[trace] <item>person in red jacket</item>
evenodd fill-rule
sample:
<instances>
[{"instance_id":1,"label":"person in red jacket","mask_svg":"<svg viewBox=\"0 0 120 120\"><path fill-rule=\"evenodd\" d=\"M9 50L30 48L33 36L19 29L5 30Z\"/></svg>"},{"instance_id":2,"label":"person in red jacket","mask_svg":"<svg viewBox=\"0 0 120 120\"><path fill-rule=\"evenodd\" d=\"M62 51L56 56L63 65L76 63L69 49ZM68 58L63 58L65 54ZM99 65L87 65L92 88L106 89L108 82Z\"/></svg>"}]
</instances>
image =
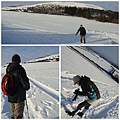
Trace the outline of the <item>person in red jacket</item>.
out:
<instances>
[{"instance_id":1,"label":"person in red jacket","mask_svg":"<svg viewBox=\"0 0 120 120\"><path fill-rule=\"evenodd\" d=\"M84 43L86 43L85 34L86 36L86 29L82 26L84 25L80 25L80 27L76 33L76 36L80 31L80 40L82 44L82 39L84 39Z\"/></svg>"},{"instance_id":2,"label":"person in red jacket","mask_svg":"<svg viewBox=\"0 0 120 120\"><path fill-rule=\"evenodd\" d=\"M71 111L73 112L67 111L68 115L73 116L76 114L80 116L82 118L85 113L89 108L90 106L94 104L99 102L100 97L100 93L99 90L95 84L91 81L89 77L85 76L83 77L82 75L81 78L79 75L75 76L73 78L74 85L77 84L79 85L77 86L81 86L82 91L76 90L74 92L75 95L78 96L86 96L89 98L81 103L79 103L76 109L77 110ZM84 107L83 111L81 113L80 109Z\"/></svg>"}]
</instances>

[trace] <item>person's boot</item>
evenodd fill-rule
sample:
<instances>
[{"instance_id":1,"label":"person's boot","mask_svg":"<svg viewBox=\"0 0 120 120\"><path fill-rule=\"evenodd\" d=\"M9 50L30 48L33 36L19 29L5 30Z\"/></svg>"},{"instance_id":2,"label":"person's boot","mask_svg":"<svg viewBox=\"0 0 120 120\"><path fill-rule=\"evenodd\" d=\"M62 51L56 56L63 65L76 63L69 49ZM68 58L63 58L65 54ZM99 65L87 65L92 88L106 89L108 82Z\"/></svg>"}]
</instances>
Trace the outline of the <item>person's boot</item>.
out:
<instances>
[{"instance_id":1,"label":"person's boot","mask_svg":"<svg viewBox=\"0 0 120 120\"><path fill-rule=\"evenodd\" d=\"M86 43L86 40L84 38L84 43Z\"/></svg>"},{"instance_id":2,"label":"person's boot","mask_svg":"<svg viewBox=\"0 0 120 120\"><path fill-rule=\"evenodd\" d=\"M66 111L67 114L72 117L75 115L75 111L69 112L71 111Z\"/></svg>"},{"instance_id":3,"label":"person's boot","mask_svg":"<svg viewBox=\"0 0 120 120\"><path fill-rule=\"evenodd\" d=\"M82 40L81 38L81 42L82 44Z\"/></svg>"},{"instance_id":4,"label":"person's boot","mask_svg":"<svg viewBox=\"0 0 120 120\"><path fill-rule=\"evenodd\" d=\"M84 114L81 112L80 112L76 114L82 118Z\"/></svg>"}]
</instances>

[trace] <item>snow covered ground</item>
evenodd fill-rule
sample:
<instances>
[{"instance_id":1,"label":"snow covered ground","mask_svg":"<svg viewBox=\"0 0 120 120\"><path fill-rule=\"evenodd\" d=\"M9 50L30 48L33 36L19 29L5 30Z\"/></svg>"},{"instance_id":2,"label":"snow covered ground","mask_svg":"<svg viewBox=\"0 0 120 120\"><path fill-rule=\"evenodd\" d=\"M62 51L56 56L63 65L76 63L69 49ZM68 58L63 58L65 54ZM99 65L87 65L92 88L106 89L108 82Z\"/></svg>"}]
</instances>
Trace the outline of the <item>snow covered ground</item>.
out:
<instances>
[{"instance_id":1,"label":"snow covered ground","mask_svg":"<svg viewBox=\"0 0 120 120\"><path fill-rule=\"evenodd\" d=\"M118 26L117 24L105 23L99 22L92 20L88 20L83 18L66 16L53 15L41 14L25 13L21 12L3 11L2 12L2 17L1 15L2 21L2 44L78 44L80 43L79 36L79 35L76 36L75 34L81 23L86 28L87 32L86 38L87 44L118 44L119 42Z\"/></svg>"},{"instance_id":2,"label":"snow covered ground","mask_svg":"<svg viewBox=\"0 0 120 120\"><path fill-rule=\"evenodd\" d=\"M30 119L58 119L59 117L59 71L59 62L40 62L36 63L30 63L22 64L25 69L30 80L30 89L27 93L28 113L29 112ZM9 119L11 116L11 114L8 101L7 102L7 97L1 93L1 118L4 119ZM24 119L27 119L28 117L26 106L25 105L24 114ZM6 67L2 67L1 75L3 76L5 73L5 71Z\"/></svg>"},{"instance_id":3,"label":"snow covered ground","mask_svg":"<svg viewBox=\"0 0 120 120\"><path fill-rule=\"evenodd\" d=\"M69 48L67 47L62 47L62 54L61 58L62 64L62 70L61 75L62 73L61 80L61 89L62 93L61 100L62 104L61 109L61 113L62 117L60 117L66 119L70 118L65 112L65 110L74 110L80 102L84 101L87 98L85 97L79 97L78 96L77 101L73 102L70 101L74 91L78 86L73 85L73 81L72 80L73 76L78 75L85 75L91 78L92 81L96 84L100 91L101 97L101 98L98 104L94 104L96 105L90 107L89 111L85 114L84 118L91 119L118 119L119 117L119 86L108 74L101 70L96 67L88 61L78 54ZM105 63L106 61L102 60L100 56L91 54L87 51L80 48L74 47L75 48L76 48L85 55L102 66L103 63L104 68L105 68L109 70L110 66L111 68L110 64ZM73 119L78 117L75 116ZM116 54L117 56L119 55L117 54Z\"/></svg>"}]
</instances>

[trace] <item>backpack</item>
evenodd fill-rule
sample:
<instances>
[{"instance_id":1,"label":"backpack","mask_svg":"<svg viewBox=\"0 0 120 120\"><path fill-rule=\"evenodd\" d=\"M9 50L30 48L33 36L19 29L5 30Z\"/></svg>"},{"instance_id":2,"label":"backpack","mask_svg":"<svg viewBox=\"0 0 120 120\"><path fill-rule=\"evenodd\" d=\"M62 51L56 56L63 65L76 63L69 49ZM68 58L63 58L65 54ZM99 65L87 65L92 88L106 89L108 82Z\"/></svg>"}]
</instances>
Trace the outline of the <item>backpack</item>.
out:
<instances>
[{"instance_id":1,"label":"backpack","mask_svg":"<svg viewBox=\"0 0 120 120\"><path fill-rule=\"evenodd\" d=\"M3 77L2 79L1 86L2 91L4 95L11 96L15 95L17 92L15 83L14 76L12 73L6 73Z\"/></svg>"}]
</instances>

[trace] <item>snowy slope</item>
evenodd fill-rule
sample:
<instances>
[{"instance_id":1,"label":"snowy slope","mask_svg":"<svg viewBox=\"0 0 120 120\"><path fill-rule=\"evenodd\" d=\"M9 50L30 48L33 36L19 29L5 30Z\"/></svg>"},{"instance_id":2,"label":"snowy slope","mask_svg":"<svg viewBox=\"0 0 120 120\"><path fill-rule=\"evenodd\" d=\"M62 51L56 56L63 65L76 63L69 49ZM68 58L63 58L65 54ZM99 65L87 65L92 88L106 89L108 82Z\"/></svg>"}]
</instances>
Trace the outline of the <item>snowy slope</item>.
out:
<instances>
[{"instance_id":1,"label":"snowy slope","mask_svg":"<svg viewBox=\"0 0 120 120\"><path fill-rule=\"evenodd\" d=\"M75 34L78 29L80 24L84 24L82 25L86 28L87 32L86 38L87 44L118 44L118 25L116 24L107 23L103 23L92 20L88 20L83 18L66 16L53 15L39 14L28 13L18 12L6 11L2 11L2 43L5 44L34 44L72 44L74 43L79 44L79 35L76 36Z\"/></svg>"},{"instance_id":2,"label":"snowy slope","mask_svg":"<svg viewBox=\"0 0 120 120\"><path fill-rule=\"evenodd\" d=\"M118 119L119 115L119 104L118 100L119 98L118 87L119 87L118 85L109 75L95 67L95 66L76 53L72 50L67 47L62 47L62 74L61 78L62 94L62 101L61 112L62 118L71 118L64 112L68 109L72 111L73 110L77 107L78 104L86 99L86 97L78 97L76 102L73 102L73 103L70 101L74 91L74 90L78 87L73 85L73 81L72 80L73 76L77 75L85 75L91 78L98 87L100 91L101 97L101 98L98 104L94 104L96 105L90 107L89 111L85 114L84 118L93 119L106 119L104 118L110 119L108 118L114 119ZM95 60L94 61L100 64L101 64L100 61L101 58L98 57L97 60L93 57L91 58ZM82 50L83 53L87 55L87 57L90 57L90 59L92 55L88 54L86 54L86 51ZM105 66L110 66L106 64ZM103 62L104 64L104 59Z\"/></svg>"},{"instance_id":3,"label":"snowy slope","mask_svg":"<svg viewBox=\"0 0 120 120\"><path fill-rule=\"evenodd\" d=\"M58 119L59 117L59 79L58 81L59 76L58 72L59 70L58 66L59 66L58 62L41 62L37 63L30 63L22 64L24 68L25 68L30 81L30 89L31 90L27 91L28 112L29 112L30 119ZM3 119L7 119L11 117L10 108L9 109L9 104L7 101L7 97L5 96L1 93L1 118ZM24 114L24 119L27 119L28 117L26 106L25 105ZM2 67L2 72L1 70L2 77L5 73L5 71L6 67Z\"/></svg>"}]
</instances>

